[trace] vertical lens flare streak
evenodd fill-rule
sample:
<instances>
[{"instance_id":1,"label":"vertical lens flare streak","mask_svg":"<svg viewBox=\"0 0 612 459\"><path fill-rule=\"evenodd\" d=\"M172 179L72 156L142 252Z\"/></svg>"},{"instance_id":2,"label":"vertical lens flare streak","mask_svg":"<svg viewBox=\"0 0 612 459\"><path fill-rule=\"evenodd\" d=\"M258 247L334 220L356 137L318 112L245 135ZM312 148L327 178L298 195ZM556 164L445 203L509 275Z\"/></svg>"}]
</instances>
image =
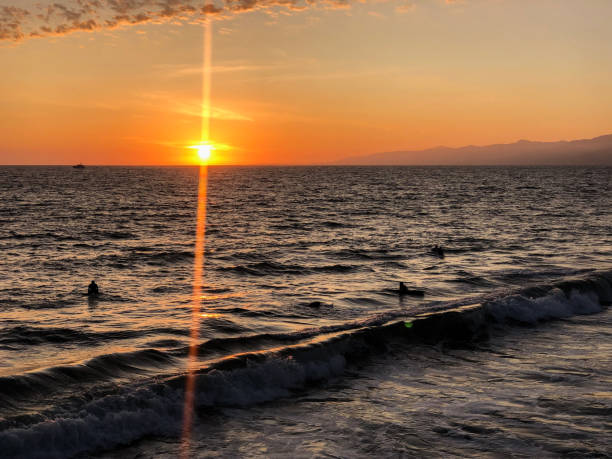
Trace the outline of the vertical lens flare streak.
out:
<instances>
[{"instance_id":1,"label":"vertical lens flare streak","mask_svg":"<svg viewBox=\"0 0 612 459\"><path fill-rule=\"evenodd\" d=\"M199 169L199 178L197 212L195 255L194 260L192 302L192 310L189 351L188 356L183 415L183 424L180 456L188 459L192 424L194 415L195 390L197 365L197 353L201 319L200 315L204 268L204 258L206 225L208 166L203 157ZM201 130L201 138L200 145L209 145L210 140L211 84L212 36L212 24L210 19L206 18L204 22L202 93Z\"/></svg>"},{"instance_id":2,"label":"vertical lens flare streak","mask_svg":"<svg viewBox=\"0 0 612 459\"><path fill-rule=\"evenodd\" d=\"M197 354L200 326L201 295L203 282L207 203L207 190L208 166L204 164L199 167L199 177L196 234L195 254L194 259L192 302L192 311L190 337L190 342L187 365L187 372L183 416L183 426L181 444L181 458L188 458L191 429L193 418L197 364Z\"/></svg>"},{"instance_id":3,"label":"vertical lens flare streak","mask_svg":"<svg viewBox=\"0 0 612 459\"><path fill-rule=\"evenodd\" d=\"M203 61L202 90L201 132L201 138L200 145L209 145L210 141L210 125L211 103L211 73L212 51L212 19L206 18L204 25Z\"/></svg>"}]
</instances>

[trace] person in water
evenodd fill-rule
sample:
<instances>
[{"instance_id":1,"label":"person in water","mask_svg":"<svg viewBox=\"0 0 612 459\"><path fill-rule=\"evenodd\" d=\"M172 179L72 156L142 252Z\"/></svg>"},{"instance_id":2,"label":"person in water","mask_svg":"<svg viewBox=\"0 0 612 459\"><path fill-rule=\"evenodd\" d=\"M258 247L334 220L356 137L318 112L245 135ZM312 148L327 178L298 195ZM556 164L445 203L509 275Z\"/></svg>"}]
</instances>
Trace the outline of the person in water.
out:
<instances>
[{"instance_id":1,"label":"person in water","mask_svg":"<svg viewBox=\"0 0 612 459\"><path fill-rule=\"evenodd\" d=\"M95 296L99 295L99 290L98 286L94 280L92 280L88 287L88 295L91 296Z\"/></svg>"},{"instance_id":2,"label":"person in water","mask_svg":"<svg viewBox=\"0 0 612 459\"><path fill-rule=\"evenodd\" d=\"M435 246L431 248L431 252L436 255L442 258L444 258L444 250L442 247L437 244Z\"/></svg>"},{"instance_id":3,"label":"person in water","mask_svg":"<svg viewBox=\"0 0 612 459\"><path fill-rule=\"evenodd\" d=\"M423 290L415 289L411 289L407 287L404 283L405 282L399 282L399 288L398 292L400 295L404 295L419 296L421 297L425 295L425 291Z\"/></svg>"}]
</instances>

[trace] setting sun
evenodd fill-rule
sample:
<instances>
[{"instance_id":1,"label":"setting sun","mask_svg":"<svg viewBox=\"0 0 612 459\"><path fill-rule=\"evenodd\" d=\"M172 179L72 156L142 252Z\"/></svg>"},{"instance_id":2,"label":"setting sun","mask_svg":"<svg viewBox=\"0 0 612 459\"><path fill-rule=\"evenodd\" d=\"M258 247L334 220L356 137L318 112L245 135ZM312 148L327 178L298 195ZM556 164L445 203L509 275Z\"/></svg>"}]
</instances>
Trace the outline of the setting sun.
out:
<instances>
[{"instance_id":1,"label":"setting sun","mask_svg":"<svg viewBox=\"0 0 612 459\"><path fill-rule=\"evenodd\" d=\"M612 449L610 430L612 329L612 47L611 0L0 0L0 273L0 458L165 457L197 459L211 451L221 457L368 456L375 451L379 457L566 456L594 457Z\"/></svg>"},{"instance_id":2,"label":"setting sun","mask_svg":"<svg viewBox=\"0 0 612 459\"><path fill-rule=\"evenodd\" d=\"M200 161L205 163L209 161L211 157L212 151L216 150L215 149L213 145L209 144L201 144L199 145L195 145L190 147L188 147L196 150Z\"/></svg>"}]
</instances>

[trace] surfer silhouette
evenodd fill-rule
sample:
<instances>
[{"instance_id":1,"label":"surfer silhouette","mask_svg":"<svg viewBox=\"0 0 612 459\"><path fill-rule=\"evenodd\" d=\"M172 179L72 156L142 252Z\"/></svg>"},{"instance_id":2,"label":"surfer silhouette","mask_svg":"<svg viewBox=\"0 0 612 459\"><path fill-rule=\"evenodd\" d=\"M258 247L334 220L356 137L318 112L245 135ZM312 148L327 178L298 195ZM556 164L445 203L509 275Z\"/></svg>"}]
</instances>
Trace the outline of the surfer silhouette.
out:
<instances>
[{"instance_id":1,"label":"surfer silhouette","mask_svg":"<svg viewBox=\"0 0 612 459\"><path fill-rule=\"evenodd\" d=\"M88 296L95 296L99 295L99 288L95 281L93 280L92 280L88 287Z\"/></svg>"},{"instance_id":2,"label":"surfer silhouette","mask_svg":"<svg viewBox=\"0 0 612 459\"><path fill-rule=\"evenodd\" d=\"M444 249L440 246L436 244L435 246L431 248L431 252L435 255L441 258L444 258Z\"/></svg>"},{"instance_id":3,"label":"surfer silhouette","mask_svg":"<svg viewBox=\"0 0 612 459\"><path fill-rule=\"evenodd\" d=\"M424 296L425 292L424 290L412 289L408 288L404 283L405 282L399 282L399 287L398 292L401 296L405 295L418 296Z\"/></svg>"}]
</instances>

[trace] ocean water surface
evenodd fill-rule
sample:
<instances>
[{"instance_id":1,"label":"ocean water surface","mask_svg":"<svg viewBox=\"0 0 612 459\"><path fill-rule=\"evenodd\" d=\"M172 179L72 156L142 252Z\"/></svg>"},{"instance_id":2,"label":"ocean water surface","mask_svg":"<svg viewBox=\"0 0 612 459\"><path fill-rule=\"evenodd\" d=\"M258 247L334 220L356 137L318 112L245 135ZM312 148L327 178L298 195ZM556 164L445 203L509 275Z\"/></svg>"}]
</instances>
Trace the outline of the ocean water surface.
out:
<instances>
[{"instance_id":1,"label":"ocean water surface","mask_svg":"<svg viewBox=\"0 0 612 459\"><path fill-rule=\"evenodd\" d=\"M607 457L612 447L612 316L608 308L612 300L612 168L429 167L210 167L205 263L196 388L196 415L190 447L194 457L220 456L331 457L489 455ZM60 167L1 167L0 180L0 457L176 457L179 450L191 313L198 170L194 168ZM90 281L95 278L102 293L97 299L85 296ZM399 281L425 296L398 295ZM429 249L437 243L445 248L444 258L433 255Z\"/></svg>"}]
</instances>

